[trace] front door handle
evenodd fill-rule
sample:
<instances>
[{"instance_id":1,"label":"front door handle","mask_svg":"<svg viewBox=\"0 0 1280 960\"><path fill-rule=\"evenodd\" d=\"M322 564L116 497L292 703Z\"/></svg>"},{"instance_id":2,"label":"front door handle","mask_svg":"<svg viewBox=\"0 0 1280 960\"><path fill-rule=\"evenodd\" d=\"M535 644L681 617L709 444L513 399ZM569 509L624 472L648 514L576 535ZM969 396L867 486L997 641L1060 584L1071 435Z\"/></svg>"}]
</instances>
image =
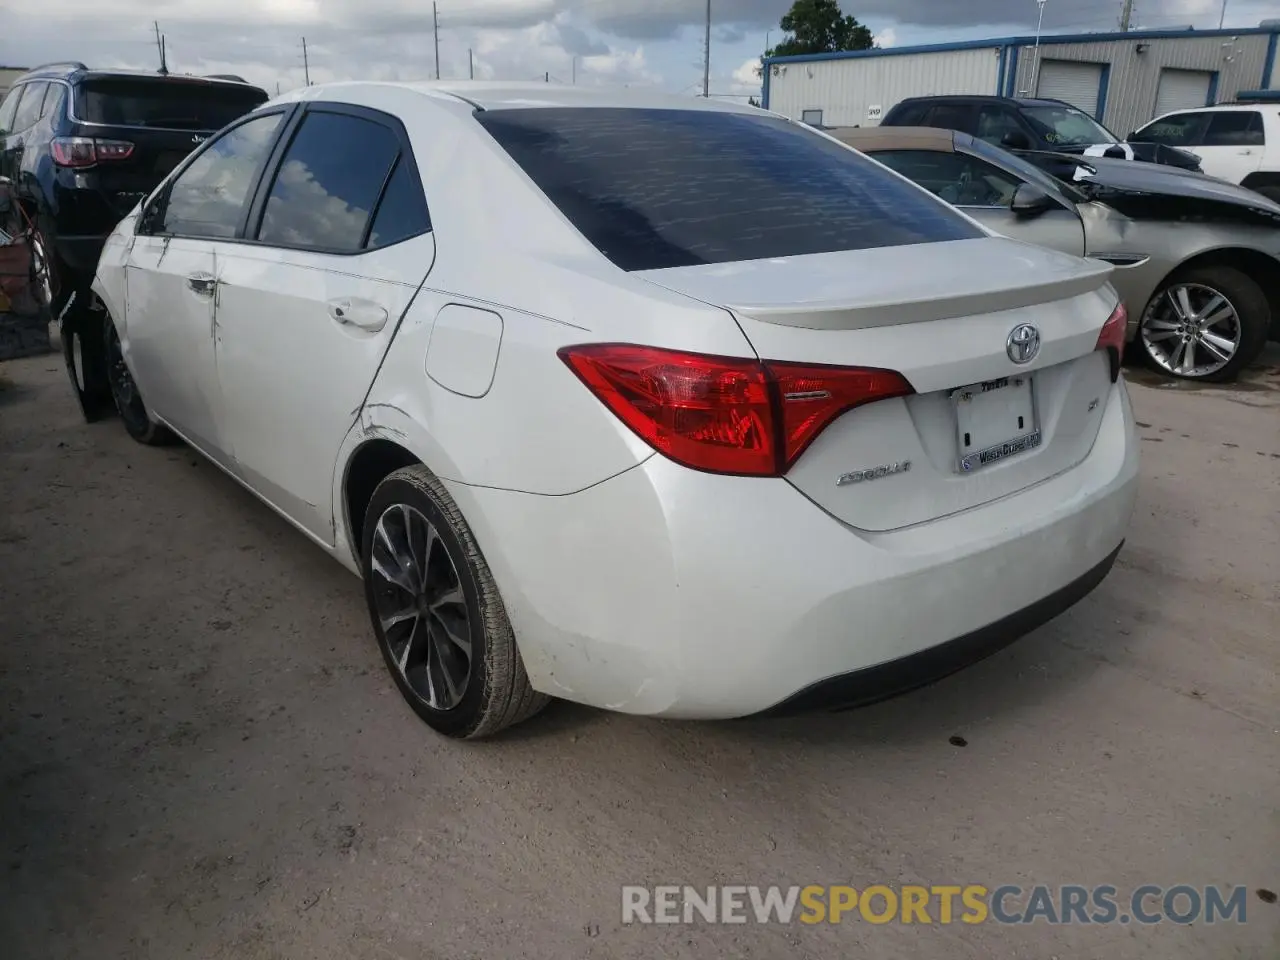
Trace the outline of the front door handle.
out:
<instances>
[{"instance_id":1,"label":"front door handle","mask_svg":"<svg viewBox=\"0 0 1280 960\"><path fill-rule=\"evenodd\" d=\"M366 331L377 332L384 327L388 319L387 310L378 304L370 301L357 298L339 298L328 301L329 315L340 324L353 326Z\"/></svg>"},{"instance_id":2,"label":"front door handle","mask_svg":"<svg viewBox=\"0 0 1280 960\"><path fill-rule=\"evenodd\" d=\"M200 271L187 276L187 285L192 292L202 297L208 297L213 295L217 280L215 276L206 272Z\"/></svg>"}]
</instances>

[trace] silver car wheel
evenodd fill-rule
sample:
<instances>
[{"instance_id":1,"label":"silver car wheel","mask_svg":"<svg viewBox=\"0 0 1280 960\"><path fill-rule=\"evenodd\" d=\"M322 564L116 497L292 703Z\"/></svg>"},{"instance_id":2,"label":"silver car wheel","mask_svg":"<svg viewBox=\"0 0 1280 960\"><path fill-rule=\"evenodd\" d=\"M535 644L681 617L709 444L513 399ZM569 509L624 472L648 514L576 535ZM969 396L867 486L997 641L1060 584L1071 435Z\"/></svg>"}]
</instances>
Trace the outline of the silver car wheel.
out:
<instances>
[{"instance_id":1,"label":"silver car wheel","mask_svg":"<svg viewBox=\"0 0 1280 960\"><path fill-rule=\"evenodd\" d=\"M401 503L389 506L378 519L373 536L371 569L374 577L374 605L389 650L405 683L422 701L435 710L451 710L459 704L466 693L472 674L471 624L459 573L443 540L427 517L412 506Z\"/></svg>"},{"instance_id":2,"label":"silver car wheel","mask_svg":"<svg viewBox=\"0 0 1280 960\"><path fill-rule=\"evenodd\" d=\"M1151 301L1142 319L1139 335L1148 354L1162 370L1182 377L1193 378L1209 376L1224 368L1235 356L1241 342L1242 325L1236 308L1224 294L1211 287L1196 283L1174 283Z\"/></svg>"}]
</instances>

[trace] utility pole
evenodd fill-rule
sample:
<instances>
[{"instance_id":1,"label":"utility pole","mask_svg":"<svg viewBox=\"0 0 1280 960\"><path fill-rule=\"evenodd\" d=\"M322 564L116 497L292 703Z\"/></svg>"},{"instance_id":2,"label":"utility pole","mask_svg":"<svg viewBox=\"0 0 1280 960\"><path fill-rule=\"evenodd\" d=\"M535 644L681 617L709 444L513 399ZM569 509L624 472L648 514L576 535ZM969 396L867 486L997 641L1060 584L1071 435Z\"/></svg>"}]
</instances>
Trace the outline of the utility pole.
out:
<instances>
[{"instance_id":1,"label":"utility pole","mask_svg":"<svg viewBox=\"0 0 1280 960\"><path fill-rule=\"evenodd\" d=\"M1121 14L1119 27L1122 32L1129 32L1133 9L1133 0L1124 0Z\"/></svg>"},{"instance_id":2,"label":"utility pole","mask_svg":"<svg viewBox=\"0 0 1280 960\"><path fill-rule=\"evenodd\" d=\"M158 21L153 21L158 54L162 67L164 62L164 54L163 50L160 29L159 31Z\"/></svg>"},{"instance_id":3,"label":"utility pole","mask_svg":"<svg viewBox=\"0 0 1280 960\"><path fill-rule=\"evenodd\" d=\"M549 76L549 71L546 71L544 77L544 82L549 83L550 75Z\"/></svg>"},{"instance_id":4,"label":"utility pole","mask_svg":"<svg viewBox=\"0 0 1280 960\"><path fill-rule=\"evenodd\" d=\"M1033 72L1030 89L1030 96L1038 96L1038 78L1040 62L1040 40L1044 9L1046 0L1037 0L1039 11L1036 31L1033 66Z\"/></svg>"},{"instance_id":5,"label":"utility pole","mask_svg":"<svg viewBox=\"0 0 1280 960\"><path fill-rule=\"evenodd\" d=\"M703 98L709 98L710 58L711 24L711 0L706 0L706 15L704 47Z\"/></svg>"},{"instance_id":6,"label":"utility pole","mask_svg":"<svg viewBox=\"0 0 1280 960\"><path fill-rule=\"evenodd\" d=\"M302 37L302 50L304 61L304 73L305 85L309 87L311 84L309 76L309 62L305 37Z\"/></svg>"},{"instance_id":7,"label":"utility pole","mask_svg":"<svg viewBox=\"0 0 1280 960\"><path fill-rule=\"evenodd\" d=\"M1220 18L1218 28L1222 30L1224 23L1228 0L1223 0L1220 14Z\"/></svg>"},{"instance_id":8,"label":"utility pole","mask_svg":"<svg viewBox=\"0 0 1280 960\"><path fill-rule=\"evenodd\" d=\"M474 72L474 62L473 51L470 47L468 51L469 57L469 71L470 79L474 80L475 75Z\"/></svg>"},{"instance_id":9,"label":"utility pole","mask_svg":"<svg viewBox=\"0 0 1280 960\"><path fill-rule=\"evenodd\" d=\"M572 68L571 66L572 71L571 76L572 85L576 85L576 67L577 57L578 56L574 55L571 60Z\"/></svg>"},{"instance_id":10,"label":"utility pole","mask_svg":"<svg viewBox=\"0 0 1280 960\"><path fill-rule=\"evenodd\" d=\"M433 24L434 40L435 62L435 76L438 81L440 77L439 38L438 23L438 10L437 3L433 1Z\"/></svg>"}]
</instances>

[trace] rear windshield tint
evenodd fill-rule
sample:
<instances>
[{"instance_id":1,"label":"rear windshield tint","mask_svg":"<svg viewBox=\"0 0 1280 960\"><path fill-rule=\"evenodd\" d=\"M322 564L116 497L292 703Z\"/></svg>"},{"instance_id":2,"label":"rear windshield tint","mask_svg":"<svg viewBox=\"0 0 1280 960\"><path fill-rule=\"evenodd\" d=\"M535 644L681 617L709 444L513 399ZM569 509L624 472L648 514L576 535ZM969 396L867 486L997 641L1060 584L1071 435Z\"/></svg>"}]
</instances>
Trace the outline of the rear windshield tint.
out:
<instances>
[{"instance_id":1,"label":"rear windshield tint","mask_svg":"<svg viewBox=\"0 0 1280 960\"><path fill-rule=\"evenodd\" d=\"M160 79L105 78L85 80L76 91L75 112L84 121L111 125L209 131L218 130L267 100L267 94L258 88L206 83L199 84Z\"/></svg>"},{"instance_id":2,"label":"rear windshield tint","mask_svg":"<svg viewBox=\"0 0 1280 960\"><path fill-rule=\"evenodd\" d=\"M689 110L649 110L626 108L535 108L479 112L477 119L586 238L617 266L630 271L983 237L974 225L924 191L893 176L865 158L802 127L771 116Z\"/></svg>"}]
</instances>

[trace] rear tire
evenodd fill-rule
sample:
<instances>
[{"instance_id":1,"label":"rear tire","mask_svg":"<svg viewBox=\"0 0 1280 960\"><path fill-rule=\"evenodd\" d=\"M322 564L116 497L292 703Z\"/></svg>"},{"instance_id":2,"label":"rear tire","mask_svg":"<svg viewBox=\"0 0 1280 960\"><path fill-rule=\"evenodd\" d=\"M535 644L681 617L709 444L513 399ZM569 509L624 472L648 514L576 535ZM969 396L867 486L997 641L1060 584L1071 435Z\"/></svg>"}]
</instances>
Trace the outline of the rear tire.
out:
<instances>
[{"instance_id":1,"label":"rear tire","mask_svg":"<svg viewBox=\"0 0 1280 960\"><path fill-rule=\"evenodd\" d=\"M152 421L138 389L123 357L118 332L110 315L104 311L102 331L106 377L115 407L130 436L140 443L150 446L170 445L176 441L176 437L168 428Z\"/></svg>"},{"instance_id":2,"label":"rear tire","mask_svg":"<svg viewBox=\"0 0 1280 960\"><path fill-rule=\"evenodd\" d=\"M1143 356L1148 366L1168 376L1204 382L1231 382L1257 357L1266 344L1271 324L1271 309L1265 292L1250 276L1234 268L1223 266L1199 266L1177 273L1158 289L1145 308L1131 350ZM1186 304L1192 308L1192 316L1184 317Z\"/></svg>"},{"instance_id":3,"label":"rear tire","mask_svg":"<svg viewBox=\"0 0 1280 960\"><path fill-rule=\"evenodd\" d=\"M551 699L531 688L497 585L470 529L449 492L425 466L417 464L394 471L377 486L366 512L362 540L362 566L368 607L377 641L398 689L419 717L439 733L459 739L481 739L537 714Z\"/></svg>"}]
</instances>

